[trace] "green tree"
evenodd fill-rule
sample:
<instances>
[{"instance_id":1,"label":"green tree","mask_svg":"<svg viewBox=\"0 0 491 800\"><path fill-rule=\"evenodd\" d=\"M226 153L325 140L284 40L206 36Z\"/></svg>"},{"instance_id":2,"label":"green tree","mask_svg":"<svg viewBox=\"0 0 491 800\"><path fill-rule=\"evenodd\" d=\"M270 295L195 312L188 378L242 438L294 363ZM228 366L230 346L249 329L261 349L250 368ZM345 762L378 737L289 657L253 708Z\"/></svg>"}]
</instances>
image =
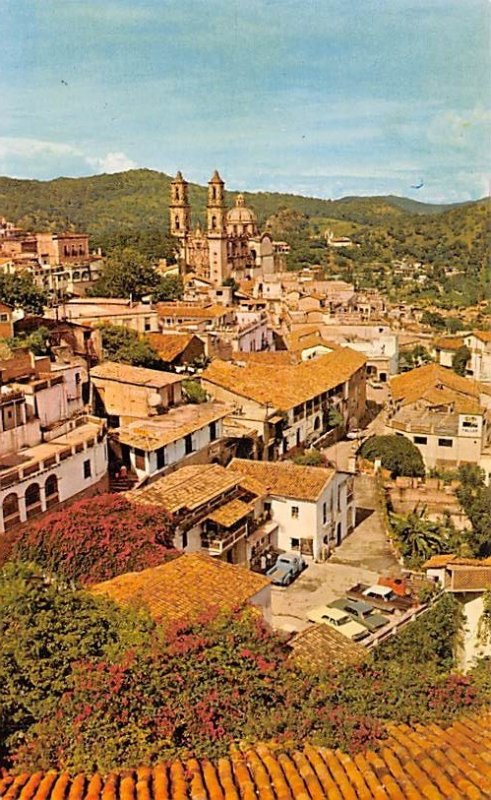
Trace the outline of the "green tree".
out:
<instances>
[{"instance_id":1,"label":"green tree","mask_svg":"<svg viewBox=\"0 0 491 800\"><path fill-rule=\"evenodd\" d=\"M42 314L47 301L47 294L36 286L33 281L31 274L27 272L22 272L11 275L5 274L0 274L0 301L14 308L22 308L26 313L35 314Z\"/></svg>"},{"instance_id":2,"label":"green tree","mask_svg":"<svg viewBox=\"0 0 491 800\"><path fill-rule=\"evenodd\" d=\"M477 465L463 465L458 469L461 485L456 492L457 497L472 525L472 533L468 540L472 556L479 558L486 558L491 556L491 486L485 486L484 473Z\"/></svg>"},{"instance_id":3,"label":"green tree","mask_svg":"<svg viewBox=\"0 0 491 800\"><path fill-rule=\"evenodd\" d=\"M41 326L29 334L23 334L13 337L9 342L9 346L12 348L22 347L30 349L35 355L40 356L49 354L50 350L50 330L43 326Z\"/></svg>"},{"instance_id":4,"label":"green tree","mask_svg":"<svg viewBox=\"0 0 491 800\"><path fill-rule=\"evenodd\" d=\"M201 385L197 380L188 379L183 381L182 385L187 401L192 404L200 404L206 402L207 398L207 394Z\"/></svg>"},{"instance_id":5,"label":"green tree","mask_svg":"<svg viewBox=\"0 0 491 800\"><path fill-rule=\"evenodd\" d=\"M390 471L393 478L401 475L410 476L423 476L425 472L424 463L420 451L410 440L403 436L391 435L382 435L371 437L363 442L358 452L361 457L371 461L380 459L382 467Z\"/></svg>"},{"instance_id":6,"label":"green tree","mask_svg":"<svg viewBox=\"0 0 491 800\"><path fill-rule=\"evenodd\" d=\"M390 514L390 518L392 529L398 541L406 565L414 569L418 568L433 555L450 552L454 549L452 545L452 535L454 531L438 522L432 521L425 518L425 509L415 510L407 515Z\"/></svg>"},{"instance_id":7,"label":"green tree","mask_svg":"<svg viewBox=\"0 0 491 800\"><path fill-rule=\"evenodd\" d=\"M109 325L104 325L100 327L104 353L107 359L136 366L154 369L162 369L163 363L158 354L148 340L138 335L135 331L127 329L121 326Z\"/></svg>"},{"instance_id":8,"label":"green tree","mask_svg":"<svg viewBox=\"0 0 491 800\"><path fill-rule=\"evenodd\" d=\"M452 359L452 368L457 375L466 376L466 370L467 364L471 357L471 353L468 347L464 345L456 350Z\"/></svg>"},{"instance_id":9,"label":"green tree","mask_svg":"<svg viewBox=\"0 0 491 800\"><path fill-rule=\"evenodd\" d=\"M315 448L310 448L303 453L299 455L293 457L293 463L304 466L324 466L325 460L321 452Z\"/></svg>"},{"instance_id":10,"label":"green tree","mask_svg":"<svg viewBox=\"0 0 491 800\"><path fill-rule=\"evenodd\" d=\"M423 325L427 325L438 330L443 330L445 327L445 317L437 312L433 312L425 310L422 315L421 322Z\"/></svg>"},{"instance_id":11,"label":"green tree","mask_svg":"<svg viewBox=\"0 0 491 800\"><path fill-rule=\"evenodd\" d=\"M149 259L132 246L114 248L106 259L101 276L92 287L89 293L93 296L102 296L120 298L131 298L138 300L153 291L160 281L159 275L153 267Z\"/></svg>"},{"instance_id":12,"label":"green tree","mask_svg":"<svg viewBox=\"0 0 491 800\"><path fill-rule=\"evenodd\" d=\"M152 291L152 297L155 302L170 301L178 300L182 299L184 288L182 278L177 275L162 276Z\"/></svg>"},{"instance_id":13,"label":"green tree","mask_svg":"<svg viewBox=\"0 0 491 800\"><path fill-rule=\"evenodd\" d=\"M129 647L137 647L145 641L153 625L147 616L116 608L111 602L71 589L57 579L46 580L39 568L31 564L10 562L0 570L0 717L5 721L0 732L0 749L8 747L15 749L31 725L46 716L50 717L58 710L61 696L72 688L72 665L80 659L105 657L113 659L122 657Z\"/></svg>"}]
</instances>

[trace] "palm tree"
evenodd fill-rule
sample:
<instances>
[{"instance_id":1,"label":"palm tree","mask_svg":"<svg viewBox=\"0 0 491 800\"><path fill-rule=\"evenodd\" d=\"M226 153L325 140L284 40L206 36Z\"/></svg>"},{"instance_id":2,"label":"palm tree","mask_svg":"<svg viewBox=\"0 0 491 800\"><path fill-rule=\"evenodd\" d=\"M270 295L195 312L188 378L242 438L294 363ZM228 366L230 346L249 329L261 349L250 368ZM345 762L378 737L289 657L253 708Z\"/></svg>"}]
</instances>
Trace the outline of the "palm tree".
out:
<instances>
[{"instance_id":1,"label":"palm tree","mask_svg":"<svg viewBox=\"0 0 491 800\"><path fill-rule=\"evenodd\" d=\"M421 566L424 562L433 555L451 552L449 539L453 530L439 522L429 520L425 518L426 507L420 509L416 508L406 516L398 514L391 514L392 529L401 546L403 557L408 566L416 568Z\"/></svg>"}]
</instances>

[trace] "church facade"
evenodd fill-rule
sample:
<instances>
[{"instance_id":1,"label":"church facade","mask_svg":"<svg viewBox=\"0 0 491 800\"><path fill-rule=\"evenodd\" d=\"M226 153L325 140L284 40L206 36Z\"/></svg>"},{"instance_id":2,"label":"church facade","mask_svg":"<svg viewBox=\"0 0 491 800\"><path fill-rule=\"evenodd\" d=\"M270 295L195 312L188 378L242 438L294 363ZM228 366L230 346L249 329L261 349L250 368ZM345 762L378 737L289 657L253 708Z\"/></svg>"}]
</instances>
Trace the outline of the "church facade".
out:
<instances>
[{"instance_id":1,"label":"church facade","mask_svg":"<svg viewBox=\"0 0 491 800\"><path fill-rule=\"evenodd\" d=\"M179 171L171 183L170 214L170 232L178 241L180 271L182 275L191 273L210 282L216 286L221 286L226 279L232 278L236 280L258 277L275 272L275 256L273 239L268 232L259 233L255 213L246 206L242 194L237 195L234 208L227 209L225 202L225 184L216 170L208 184L208 199L206 211L206 230L199 223L193 228L191 222L191 210L188 197L188 185Z\"/></svg>"}]
</instances>

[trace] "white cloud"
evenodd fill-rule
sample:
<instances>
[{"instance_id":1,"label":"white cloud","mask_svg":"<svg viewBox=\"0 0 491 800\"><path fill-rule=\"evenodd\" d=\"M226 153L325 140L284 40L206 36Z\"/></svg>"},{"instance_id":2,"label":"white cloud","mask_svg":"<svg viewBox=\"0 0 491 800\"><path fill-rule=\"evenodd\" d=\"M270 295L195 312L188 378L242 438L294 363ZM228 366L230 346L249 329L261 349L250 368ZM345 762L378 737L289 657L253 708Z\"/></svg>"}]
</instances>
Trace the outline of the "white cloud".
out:
<instances>
[{"instance_id":1,"label":"white cloud","mask_svg":"<svg viewBox=\"0 0 491 800\"><path fill-rule=\"evenodd\" d=\"M15 137L0 137L0 158L18 157L27 158L37 158L42 155L51 156L83 156L82 152L77 148L65 143L53 142L29 138Z\"/></svg>"},{"instance_id":2,"label":"white cloud","mask_svg":"<svg viewBox=\"0 0 491 800\"><path fill-rule=\"evenodd\" d=\"M131 159L122 152L111 152L102 157L87 157L86 159L87 163L101 173L112 173L121 172L137 168L138 164Z\"/></svg>"}]
</instances>

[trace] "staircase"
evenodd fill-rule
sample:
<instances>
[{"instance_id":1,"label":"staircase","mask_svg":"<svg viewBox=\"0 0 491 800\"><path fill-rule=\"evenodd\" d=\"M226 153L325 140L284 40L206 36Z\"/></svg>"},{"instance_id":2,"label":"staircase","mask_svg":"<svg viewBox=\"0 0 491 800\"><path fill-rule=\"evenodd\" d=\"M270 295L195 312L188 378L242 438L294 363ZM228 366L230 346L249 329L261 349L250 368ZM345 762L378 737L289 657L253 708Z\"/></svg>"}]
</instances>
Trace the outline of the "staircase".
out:
<instances>
[{"instance_id":1,"label":"staircase","mask_svg":"<svg viewBox=\"0 0 491 800\"><path fill-rule=\"evenodd\" d=\"M136 474L129 472L125 476L117 475L119 476L111 475L109 477L109 491L112 493L119 493L128 491L132 489L138 481L138 478Z\"/></svg>"}]
</instances>

